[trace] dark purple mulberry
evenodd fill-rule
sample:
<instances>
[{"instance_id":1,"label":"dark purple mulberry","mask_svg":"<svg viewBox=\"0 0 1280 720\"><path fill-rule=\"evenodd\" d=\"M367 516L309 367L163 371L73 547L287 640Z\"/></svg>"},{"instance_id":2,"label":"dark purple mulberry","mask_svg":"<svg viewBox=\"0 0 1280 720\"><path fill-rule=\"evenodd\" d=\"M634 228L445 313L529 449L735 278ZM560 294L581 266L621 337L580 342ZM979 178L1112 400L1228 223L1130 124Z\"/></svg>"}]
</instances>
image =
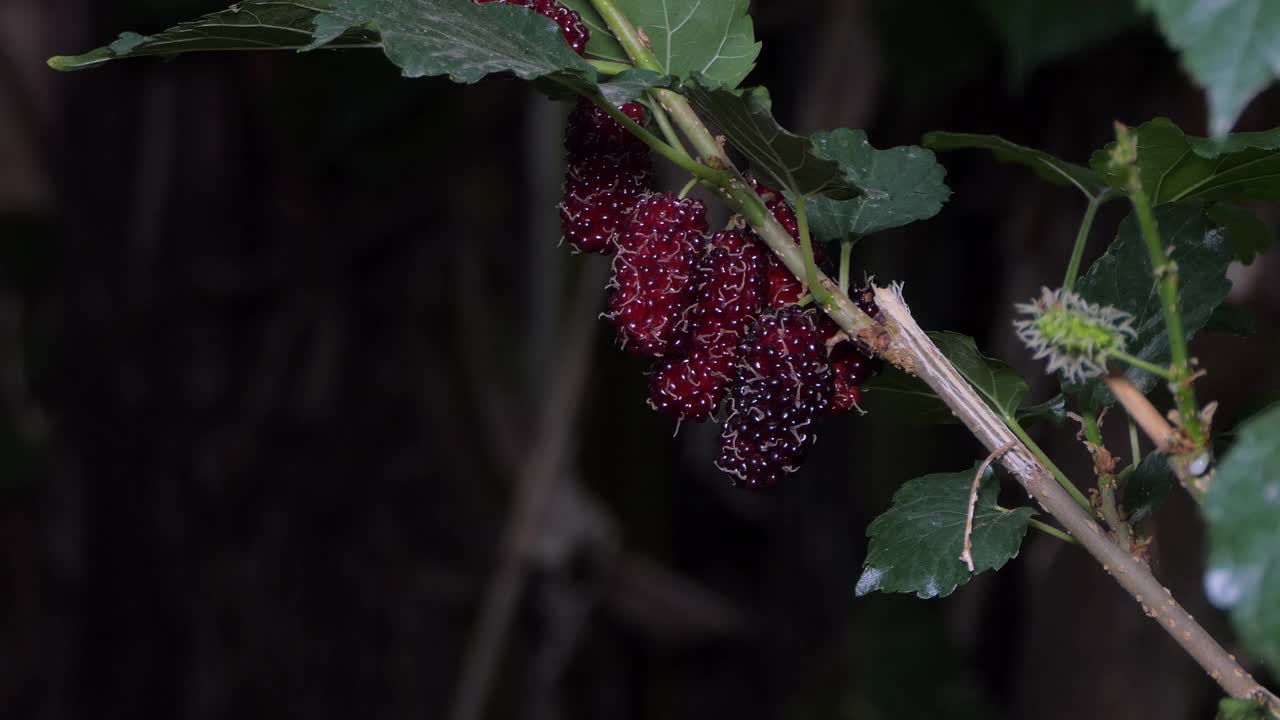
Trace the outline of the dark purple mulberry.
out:
<instances>
[{"instance_id":1,"label":"dark purple mulberry","mask_svg":"<svg viewBox=\"0 0 1280 720\"><path fill-rule=\"evenodd\" d=\"M737 380L730 394L730 414L723 429L717 467L734 477L737 485L752 489L769 488L799 467L807 450L816 443L815 423L829 411L834 385L819 324L820 315L814 308L791 307L763 313L754 324L753 330L740 347Z\"/></svg>"}]
</instances>

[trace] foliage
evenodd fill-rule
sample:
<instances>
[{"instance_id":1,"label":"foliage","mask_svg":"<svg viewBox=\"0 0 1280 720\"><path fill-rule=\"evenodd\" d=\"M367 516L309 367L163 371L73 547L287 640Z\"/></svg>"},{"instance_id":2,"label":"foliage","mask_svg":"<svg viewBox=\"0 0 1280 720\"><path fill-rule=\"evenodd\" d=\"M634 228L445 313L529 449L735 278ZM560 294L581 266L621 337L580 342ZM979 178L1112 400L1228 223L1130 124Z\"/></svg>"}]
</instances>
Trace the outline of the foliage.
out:
<instances>
[{"instance_id":1,"label":"foliage","mask_svg":"<svg viewBox=\"0 0 1280 720\"><path fill-rule=\"evenodd\" d=\"M1280 666L1280 585L1280 471L1280 407L1274 407L1242 424L1235 444L1220 463L1204 505L1210 550L1205 586L1209 598L1216 605L1230 610L1232 623L1250 650L1273 667Z\"/></svg>"},{"instance_id":2,"label":"foliage","mask_svg":"<svg viewBox=\"0 0 1280 720\"><path fill-rule=\"evenodd\" d=\"M311 0L295 2L282 2L274 0L246 0L227 9L179 24L164 32L149 36L126 32L110 45L76 56L53 57L48 63L58 70L77 70L96 66L114 59L145 56L170 56L181 53L207 51L260 50L289 48L300 49L311 43L316 19L319 14L332 9L332 0ZM333 49L381 47L381 42L376 34L366 29L357 29L332 39L326 47Z\"/></svg>"},{"instance_id":3,"label":"foliage","mask_svg":"<svg viewBox=\"0 0 1280 720\"><path fill-rule=\"evenodd\" d=\"M1269 0L1138 0L1139 5L1152 11L1163 33L1171 45L1181 52L1182 63L1188 72L1208 93L1211 133L1215 136L1225 135L1232 127L1247 104L1280 75L1280 5Z\"/></svg>"},{"instance_id":4,"label":"foliage","mask_svg":"<svg viewBox=\"0 0 1280 720\"><path fill-rule=\"evenodd\" d=\"M913 592L922 598L945 597L976 574L990 569L997 570L1017 555L1030 518L1035 512L1025 507L1005 512L996 505L999 484L990 468L984 471L973 521L972 542L974 569L972 574L961 559L971 485L977 473L977 467L966 471L928 475L906 482L894 495L892 507L870 524L867 533L871 541L856 591L859 596L878 590L886 592Z\"/></svg>"},{"instance_id":5,"label":"foliage","mask_svg":"<svg viewBox=\"0 0 1280 720\"><path fill-rule=\"evenodd\" d=\"M1187 135L1167 118L1157 118L1130 130L1137 140L1137 165L1142 182L1154 206L1196 199L1208 201L1280 200L1280 131L1235 134L1219 139L1199 138ZM1123 180L1108 168L1109 156L1114 147L1114 143L1094 153L1090 166L1112 186L1123 189Z\"/></svg>"},{"instance_id":6,"label":"foliage","mask_svg":"<svg viewBox=\"0 0 1280 720\"><path fill-rule=\"evenodd\" d=\"M1169 335L1164 323L1150 261L1136 220L1131 216L1122 223L1116 240L1079 281L1076 289L1086 300L1130 313L1138 336L1128 343L1129 353L1143 360L1160 365L1170 361ZM1225 300L1232 285L1225 275L1232 256L1224 231L1210 219L1201 205L1189 202L1158 209L1156 218L1167 245L1172 248L1171 258L1178 268L1179 300L1186 332L1189 338L1205 326L1216 307ZM1067 385L1070 392L1089 396L1095 404L1110 404L1110 395L1100 381L1095 380L1082 385ZM1131 367L1126 374L1143 390L1150 390L1156 382L1151 374Z\"/></svg>"},{"instance_id":7,"label":"foliage","mask_svg":"<svg viewBox=\"0 0 1280 720\"><path fill-rule=\"evenodd\" d=\"M722 0L718 2L704 2L700 0L621 0L616 4L646 36L663 72L682 79L698 74L710 85L737 88L752 70L762 45L755 39L752 19L748 13L748 0ZM626 53L588 0L570 0L566 5L578 11L593 32L587 49L589 56L619 62L628 62Z\"/></svg>"},{"instance_id":8,"label":"foliage","mask_svg":"<svg viewBox=\"0 0 1280 720\"><path fill-rule=\"evenodd\" d=\"M1125 480L1122 499L1122 505L1131 522L1142 522L1164 502L1175 483L1175 479L1169 464L1169 457L1162 453L1151 453L1146 456Z\"/></svg>"},{"instance_id":9,"label":"foliage","mask_svg":"<svg viewBox=\"0 0 1280 720\"><path fill-rule=\"evenodd\" d=\"M776 187L798 195L828 194L846 199L860 194L861 189L850 183L839 162L817 154L811 142L782 128L772 115L772 102L768 91L761 87L738 91L705 83L699 75L684 84L684 90L693 107L724 135L727 141L742 152L749 161L753 172Z\"/></svg>"},{"instance_id":10,"label":"foliage","mask_svg":"<svg viewBox=\"0 0 1280 720\"><path fill-rule=\"evenodd\" d=\"M924 144L928 147L943 151L969 149L982 149L990 151L998 161L1022 165L1032 170L1044 180L1057 185L1075 187L1090 198L1100 196L1106 189L1106 185L1098 175L1088 168L1062 160L1046 152L1015 144L998 136L937 131L929 133L924 137Z\"/></svg>"},{"instance_id":11,"label":"foliage","mask_svg":"<svg viewBox=\"0 0 1280 720\"><path fill-rule=\"evenodd\" d=\"M850 237L861 237L934 217L951 194L944 181L945 171L929 150L914 146L904 146L881 150L874 148L861 130L839 129L834 131L815 133L812 138L815 155L839 163L846 180L863 191L861 196L847 201L818 196L809 202L810 221L816 237L828 240L840 240Z\"/></svg>"}]
</instances>

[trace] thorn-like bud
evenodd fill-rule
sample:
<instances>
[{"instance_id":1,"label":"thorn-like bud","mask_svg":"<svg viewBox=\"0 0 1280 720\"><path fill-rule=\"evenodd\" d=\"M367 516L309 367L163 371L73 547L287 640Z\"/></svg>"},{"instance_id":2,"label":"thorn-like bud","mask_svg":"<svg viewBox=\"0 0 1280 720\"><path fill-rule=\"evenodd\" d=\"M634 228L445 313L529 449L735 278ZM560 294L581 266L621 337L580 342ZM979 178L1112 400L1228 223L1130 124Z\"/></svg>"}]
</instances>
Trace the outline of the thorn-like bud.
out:
<instances>
[{"instance_id":1,"label":"thorn-like bud","mask_svg":"<svg viewBox=\"0 0 1280 720\"><path fill-rule=\"evenodd\" d=\"M1076 293L1042 288L1041 295L1028 303L1015 305L1019 313L1029 317L1013 322L1018 336L1027 347L1035 352L1035 359L1048 358L1047 374L1060 370L1066 380L1079 382L1104 374L1107 356L1114 352L1123 352L1128 341L1136 337L1132 315L1113 307L1089 303Z\"/></svg>"}]
</instances>

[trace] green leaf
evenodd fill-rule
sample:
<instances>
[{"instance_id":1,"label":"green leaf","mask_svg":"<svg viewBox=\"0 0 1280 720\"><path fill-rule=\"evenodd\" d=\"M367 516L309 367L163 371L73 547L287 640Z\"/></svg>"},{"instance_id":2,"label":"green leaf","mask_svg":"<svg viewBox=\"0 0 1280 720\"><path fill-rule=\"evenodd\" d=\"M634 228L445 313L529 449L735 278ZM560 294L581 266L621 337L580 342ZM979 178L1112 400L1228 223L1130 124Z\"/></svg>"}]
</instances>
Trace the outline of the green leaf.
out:
<instances>
[{"instance_id":1,"label":"green leaf","mask_svg":"<svg viewBox=\"0 0 1280 720\"><path fill-rule=\"evenodd\" d=\"M1240 133L1216 140L1188 136L1168 118L1157 118L1132 130L1138 149L1137 165L1143 186L1153 205L1196 199L1209 201L1280 200L1280 130L1258 133ZM1092 155L1090 166L1112 186L1124 189L1124 180L1107 169L1113 142Z\"/></svg>"},{"instance_id":2,"label":"green leaf","mask_svg":"<svg viewBox=\"0 0 1280 720\"><path fill-rule=\"evenodd\" d=\"M945 356L1003 418L1007 419L1013 417L1029 390L1028 384L1015 370L1004 362L987 357L981 354L972 338L954 332L930 332L929 336Z\"/></svg>"},{"instance_id":3,"label":"green leaf","mask_svg":"<svg viewBox=\"0 0 1280 720\"><path fill-rule=\"evenodd\" d=\"M1154 510L1165 501L1174 483L1174 476L1168 462L1168 457L1161 453L1152 453L1147 455L1124 481L1121 503L1131 522L1140 522L1149 517Z\"/></svg>"},{"instance_id":4,"label":"green leaf","mask_svg":"<svg viewBox=\"0 0 1280 720\"><path fill-rule=\"evenodd\" d=\"M753 23L748 11L749 0L616 0L616 4L629 20L647 35L654 54L666 74L684 79L699 74L712 86L738 87L754 67L761 48L754 35ZM589 57L618 62L630 62L629 58L589 0L563 0L564 4L578 12L592 32L586 51Z\"/></svg>"},{"instance_id":5,"label":"green leaf","mask_svg":"<svg viewBox=\"0 0 1280 720\"><path fill-rule=\"evenodd\" d=\"M855 589L859 596L878 590L885 592L913 592L922 598L944 597L969 580L972 574L961 559L970 490L977 471L976 467L966 471L928 475L908 481L894 494L892 507L869 525L867 532L870 542L863 571ZM981 483L973 524L972 553L976 574L991 569L997 570L1018 554L1030 517L1036 513L1026 506L1002 513L995 507L1000 484L988 467Z\"/></svg>"},{"instance_id":6,"label":"green leaf","mask_svg":"<svg viewBox=\"0 0 1280 720\"><path fill-rule=\"evenodd\" d=\"M168 56L182 53L200 51L264 50L288 48L299 49L311 44L316 15L331 9L331 0L312 0L289 2L278 0L247 0L222 11L209 14L152 36L126 32L113 44L76 56L58 56L48 60L51 67L63 71L87 69L118 58L148 56ZM334 37L327 48L379 48L382 44L376 34L364 29L353 29Z\"/></svg>"},{"instance_id":7,"label":"green leaf","mask_svg":"<svg viewBox=\"0 0 1280 720\"><path fill-rule=\"evenodd\" d=\"M1139 18L1131 3L1112 0L1037 0L1031 3L1024 0L979 0L979 6L1005 45L1008 82L1011 87L1020 88L1038 66L1094 47L1125 30Z\"/></svg>"},{"instance_id":8,"label":"green leaf","mask_svg":"<svg viewBox=\"0 0 1280 720\"><path fill-rule=\"evenodd\" d=\"M1127 353L1157 365L1167 365L1171 358L1167 332L1149 256L1133 214L1121 223L1117 238L1077 284L1076 290L1089 302L1116 307L1133 315L1136 337L1128 343ZM1190 339L1206 325L1213 312L1225 299L1232 285L1225 274L1233 256L1223 230L1210 220L1202 206L1194 202L1161 207L1155 211L1156 220L1166 246L1172 248L1171 258L1178 267L1179 302L1185 333ZM1112 398L1101 382L1094 379L1085 385L1063 385L1073 394L1088 390L1099 406L1111 404ZM1155 378L1143 371L1130 367L1125 373L1144 393L1154 385Z\"/></svg>"},{"instance_id":9,"label":"green leaf","mask_svg":"<svg viewBox=\"0 0 1280 720\"><path fill-rule=\"evenodd\" d=\"M755 38L747 0L615 0L625 15L647 36L651 48L660 65L667 74L688 79L698 73L709 85L736 88L753 69L762 46Z\"/></svg>"},{"instance_id":10,"label":"green leaf","mask_svg":"<svg viewBox=\"0 0 1280 720\"><path fill-rule=\"evenodd\" d=\"M834 131L815 133L811 138L815 155L838 163L844 175L850 183L862 189L863 194L851 200L838 200L817 196L806 203L811 230L820 239L841 240L851 236L861 237L933 217L940 211L951 192L944 182L945 170L930 151L916 146L902 146L880 151L872 147L862 130L839 129Z\"/></svg>"},{"instance_id":11,"label":"green leaf","mask_svg":"<svg viewBox=\"0 0 1280 720\"><path fill-rule=\"evenodd\" d=\"M112 45L78 57L50 59L50 66L66 70L90 67L116 58L214 50L296 49L382 47L388 58L408 77L448 75L454 82L473 83L490 74L509 72L525 80L549 79L580 92L595 90L596 71L568 47L555 22L525 8L498 3L478 5L470 0L312 0L306 3L250 0L150 37L126 33Z\"/></svg>"},{"instance_id":12,"label":"green leaf","mask_svg":"<svg viewBox=\"0 0 1280 720\"><path fill-rule=\"evenodd\" d=\"M555 22L522 7L497 3L479 4L464 0L333 0L333 9L316 17L315 38L307 49L325 46L356 28L367 28L380 33L386 55L408 78L446 75L456 83L473 83L491 74L509 72L524 80L547 78L584 91L591 90L596 78L595 70L568 46Z\"/></svg>"},{"instance_id":13,"label":"green leaf","mask_svg":"<svg viewBox=\"0 0 1280 720\"><path fill-rule=\"evenodd\" d=\"M1223 227L1227 234L1235 259L1245 264L1251 264L1256 257L1266 251L1274 239L1270 228L1253 212L1245 208L1231 204L1219 203L1209 208L1208 215L1216 223Z\"/></svg>"},{"instance_id":14,"label":"green leaf","mask_svg":"<svg viewBox=\"0 0 1280 720\"><path fill-rule=\"evenodd\" d=\"M645 70L633 69L624 72L612 78L609 82L600 84L598 89L603 98L615 105L621 105L631 101L645 93L649 89L670 86L672 79L654 72Z\"/></svg>"},{"instance_id":15,"label":"green leaf","mask_svg":"<svg viewBox=\"0 0 1280 720\"><path fill-rule=\"evenodd\" d=\"M1280 408L1273 408L1241 425L1235 444L1219 464L1203 506L1208 529L1209 559L1205 582L1206 594L1216 606L1229 610L1231 621L1243 643L1257 657L1273 667L1280 667Z\"/></svg>"},{"instance_id":16,"label":"green leaf","mask_svg":"<svg viewBox=\"0 0 1280 720\"><path fill-rule=\"evenodd\" d=\"M753 171L775 187L799 195L827 194L844 200L858 195L861 190L846 179L838 163L818 156L809 140L786 131L773 119L770 97L764 87L737 91L709 86L697 78L684 82L684 94L702 117L718 128L728 141L750 161Z\"/></svg>"},{"instance_id":17,"label":"green leaf","mask_svg":"<svg viewBox=\"0 0 1280 720\"><path fill-rule=\"evenodd\" d=\"M1280 75L1280 4L1270 0L1141 0L1145 8L1153 10L1159 27L1171 45L1180 51L1183 67L1208 94L1211 135L1221 136L1229 132L1246 105Z\"/></svg>"},{"instance_id":18,"label":"green leaf","mask_svg":"<svg viewBox=\"0 0 1280 720\"><path fill-rule=\"evenodd\" d=\"M1043 179L1055 185L1075 187L1091 199L1106 190L1107 184L1093 171L1082 166L1062 160L1046 152L1019 145L994 135L971 134L936 131L927 134L923 141L925 146L941 151L975 149L989 150L998 161L1022 165L1032 170Z\"/></svg>"},{"instance_id":19,"label":"green leaf","mask_svg":"<svg viewBox=\"0 0 1280 720\"><path fill-rule=\"evenodd\" d=\"M1216 720L1267 720L1270 716L1265 707L1260 703L1254 700L1231 698L1226 698L1220 701Z\"/></svg>"}]
</instances>

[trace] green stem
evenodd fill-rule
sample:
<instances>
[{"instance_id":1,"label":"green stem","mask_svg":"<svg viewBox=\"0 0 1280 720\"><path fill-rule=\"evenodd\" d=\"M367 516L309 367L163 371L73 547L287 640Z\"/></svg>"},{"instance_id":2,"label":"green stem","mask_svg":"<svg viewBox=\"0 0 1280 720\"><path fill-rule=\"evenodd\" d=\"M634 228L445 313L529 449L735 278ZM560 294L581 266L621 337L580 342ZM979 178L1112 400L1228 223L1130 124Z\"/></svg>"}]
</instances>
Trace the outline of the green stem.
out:
<instances>
[{"instance_id":1,"label":"green stem","mask_svg":"<svg viewBox=\"0 0 1280 720\"><path fill-rule=\"evenodd\" d=\"M708 131L684 97L670 90L654 90L654 94L671 115L676 124L682 129L703 162L727 170L732 168L732 163L715 137ZM651 50L645 43L637 29L617 6L613 0L591 0L592 4L599 13L637 67L660 73L665 72Z\"/></svg>"},{"instance_id":2,"label":"green stem","mask_svg":"<svg viewBox=\"0 0 1280 720\"><path fill-rule=\"evenodd\" d=\"M1143 239L1146 245L1154 276L1158 284L1162 310L1169 339L1172 361L1170 384L1176 399L1181 427L1190 441L1194 451L1201 451L1207 442L1200 418L1194 390L1188 348L1178 301L1178 271L1176 263L1170 260L1159 232L1152 205L1143 185L1137 166L1137 151L1136 140L1124 126L1117 124L1117 144L1113 156L1113 164L1121 166L1127 173L1127 187Z\"/></svg>"},{"instance_id":3,"label":"green stem","mask_svg":"<svg viewBox=\"0 0 1280 720\"><path fill-rule=\"evenodd\" d=\"M672 124L669 116L660 103L656 101L652 101L646 103L668 143L673 147L677 148L688 155L688 152Z\"/></svg>"},{"instance_id":4,"label":"green stem","mask_svg":"<svg viewBox=\"0 0 1280 720\"><path fill-rule=\"evenodd\" d=\"M803 197L797 196L793 205L795 211L800 238L800 245L804 254L805 280L809 290L818 304L823 307L830 303L831 295L820 283L807 218L806 205Z\"/></svg>"},{"instance_id":5,"label":"green stem","mask_svg":"<svg viewBox=\"0 0 1280 720\"><path fill-rule=\"evenodd\" d=\"M661 73L664 71L652 52L642 39L639 32L612 0L591 0L592 4L612 31L637 67Z\"/></svg>"},{"instance_id":6,"label":"green stem","mask_svg":"<svg viewBox=\"0 0 1280 720\"><path fill-rule=\"evenodd\" d=\"M1142 457L1138 427L1131 417L1128 421L1129 437L1131 449L1131 467L1135 468L1140 464Z\"/></svg>"},{"instance_id":7,"label":"green stem","mask_svg":"<svg viewBox=\"0 0 1280 720\"><path fill-rule=\"evenodd\" d=\"M1109 474L1104 474L1099 477L1098 487L1101 500L1101 511L1104 519L1111 530L1112 539L1123 549L1129 552L1133 551L1133 531L1121 512L1117 498L1119 484L1115 475Z\"/></svg>"},{"instance_id":8,"label":"green stem","mask_svg":"<svg viewBox=\"0 0 1280 720\"><path fill-rule=\"evenodd\" d=\"M1048 457L1044 451L1035 443L1021 426L1014 417L1010 416L1003 418L1007 426L1050 472L1056 480L1071 496L1082 509L1092 516L1094 511L1091 503L1083 494Z\"/></svg>"},{"instance_id":9,"label":"green stem","mask_svg":"<svg viewBox=\"0 0 1280 720\"><path fill-rule=\"evenodd\" d=\"M1080 225L1062 287L1064 294L1071 291L1078 276L1087 241L1099 207L1106 201L1108 193L1104 192L1091 197Z\"/></svg>"},{"instance_id":10,"label":"green stem","mask_svg":"<svg viewBox=\"0 0 1280 720\"><path fill-rule=\"evenodd\" d=\"M1100 508L1103 517L1111 531L1113 540L1127 551L1131 551L1133 546L1133 535L1132 530L1120 511L1117 495L1119 483L1115 475L1108 472L1101 472L1098 476L1098 490L1101 501ZM1087 441L1100 451L1105 449L1096 416L1091 410L1082 413L1083 427Z\"/></svg>"},{"instance_id":11,"label":"green stem","mask_svg":"<svg viewBox=\"0 0 1280 720\"><path fill-rule=\"evenodd\" d=\"M1173 375L1169 369L1140 359L1122 351L1108 351L1108 358L1115 359L1147 372L1168 380L1173 380Z\"/></svg>"},{"instance_id":12,"label":"green stem","mask_svg":"<svg viewBox=\"0 0 1280 720\"><path fill-rule=\"evenodd\" d=\"M1095 446L1102 447L1103 443L1095 414L1090 411L1082 412L1082 423L1086 439Z\"/></svg>"},{"instance_id":13,"label":"green stem","mask_svg":"<svg viewBox=\"0 0 1280 720\"><path fill-rule=\"evenodd\" d=\"M841 292L847 295L849 286L849 277L851 253L854 243L853 239L845 239L841 245L841 254L839 270L838 283Z\"/></svg>"},{"instance_id":14,"label":"green stem","mask_svg":"<svg viewBox=\"0 0 1280 720\"><path fill-rule=\"evenodd\" d=\"M678 196L682 201L694 187L700 182L699 178L694 177L683 187Z\"/></svg>"},{"instance_id":15,"label":"green stem","mask_svg":"<svg viewBox=\"0 0 1280 720\"><path fill-rule=\"evenodd\" d=\"M1033 519L1028 519L1028 526L1068 543L1078 545L1078 541L1069 534L1059 529L1040 521ZM996 505L995 508L998 512L1005 513L1013 512L1011 509Z\"/></svg>"},{"instance_id":16,"label":"green stem","mask_svg":"<svg viewBox=\"0 0 1280 720\"><path fill-rule=\"evenodd\" d=\"M658 89L653 92L672 117L674 121L683 131L703 162L712 166L728 170L734 167L720 142L709 131L685 98L672 90Z\"/></svg>"},{"instance_id":17,"label":"green stem","mask_svg":"<svg viewBox=\"0 0 1280 720\"><path fill-rule=\"evenodd\" d=\"M594 97L595 103L615 120L657 153L687 171L697 179L708 181L719 186L727 184L733 177L727 173L710 168L694 160L686 153L668 144L639 125L613 105L599 97Z\"/></svg>"},{"instance_id":18,"label":"green stem","mask_svg":"<svg viewBox=\"0 0 1280 720\"><path fill-rule=\"evenodd\" d=\"M602 60L592 59L586 61L598 70L601 75L614 76L635 68L631 65L626 63Z\"/></svg>"},{"instance_id":19,"label":"green stem","mask_svg":"<svg viewBox=\"0 0 1280 720\"><path fill-rule=\"evenodd\" d=\"M1046 534L1068 543L1078 545L1078 541L1066 532L1040 521L1033 519L1028 519L1028 526Z\"/></svg>"}]
</instances>

